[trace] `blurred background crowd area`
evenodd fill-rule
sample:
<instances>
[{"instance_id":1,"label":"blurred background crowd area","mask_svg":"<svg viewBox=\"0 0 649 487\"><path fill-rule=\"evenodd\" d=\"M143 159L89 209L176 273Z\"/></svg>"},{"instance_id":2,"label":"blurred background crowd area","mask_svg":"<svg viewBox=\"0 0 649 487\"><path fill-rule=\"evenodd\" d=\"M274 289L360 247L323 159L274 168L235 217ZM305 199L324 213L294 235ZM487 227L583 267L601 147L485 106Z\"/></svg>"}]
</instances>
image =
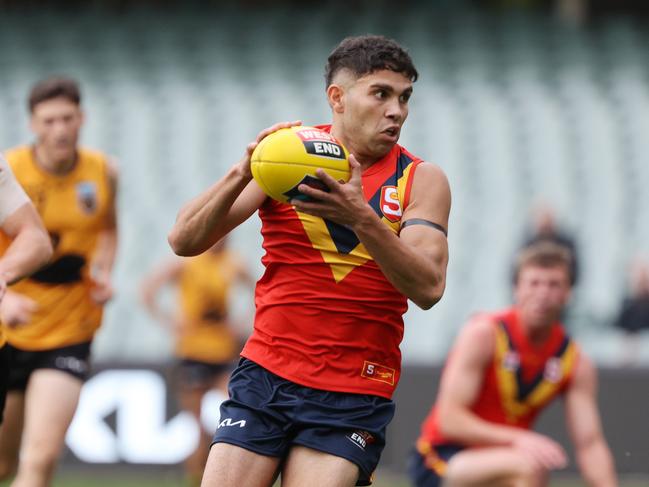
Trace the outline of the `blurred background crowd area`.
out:
<instances>
[{"instance_id":1,"label":"blurred background crowd area","mask_svg":"<svg viewBox=\"0 0 649 487\"><path fill-rule=\"evenodd\" d=\"M96 360L159 361L171 355L171 338L147 316L137 296L142 276L170 251L165 238L181 205L222 175L261 129L279 120L301 119L307 124L327 123L330 117L324 93L323 65L330 50L346 35L373 33L391 36L408 47L420 72L401 143L414 153L443 167L450 180L453 196L449 241L451 255L445 297L432 311L409 310L402 352L406 363L441 363L460 325L474 312L506 306L510 299L512 257L518 248L537 234L554 235L575 249L579 278L567 321L570 330L600 365L649 365L649 279L646 269L649 246L649 28L649 2L637 0L487 1L468 0L311 2L246 0L214 1L111 0L73 1L0 0L0 149L31 141L25 100L30 86L45 75L65 74L81 81L86 121L81 143L109 152L118 160L121 177L119 200L120 240L115 279L116 293L93 349ZM231 241L257 277L262 274L259 220L254 217L234 233ZM238 292L234 312L251 327L252 295Z\"/></svg>"}]
</instances>

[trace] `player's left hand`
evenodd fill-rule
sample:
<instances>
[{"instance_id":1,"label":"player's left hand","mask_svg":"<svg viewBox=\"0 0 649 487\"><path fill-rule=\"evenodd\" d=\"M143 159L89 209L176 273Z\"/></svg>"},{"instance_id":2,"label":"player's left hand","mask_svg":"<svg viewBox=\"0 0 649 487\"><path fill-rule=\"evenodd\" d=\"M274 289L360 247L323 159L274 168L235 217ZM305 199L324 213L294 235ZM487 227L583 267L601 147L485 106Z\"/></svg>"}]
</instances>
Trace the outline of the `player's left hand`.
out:
<instances>
[{"instance_id":1,"label":"player's left hand","mask_svg":"<svg viewBox=\"0 0 649 487\"><path fill-rule=\"evenodd\" d=\"M110 277L106 272L101 274L98 274L92 277L92 286L90 291L91 299L98 304L104 304L112 298L114 293L110 278Z\"/></svg>"},{"instance_id":2,"label":"player's left hand","mask_svg":"<svg viewBox=\"0 0 649 487\"><path fill-rule=\"evenodd\" d=\"M325 191L303 184L298 186L299 191L310 198L309 202L296 199L289 201L298 211L320 217L354 229L357 225L361 225L366 218L374 213L364 198L361 180L361 166L351 153L349 159L351 174L349 181L345 182L338 182L321 168L316 171L318 178L322 180L329 189L329 192Z\"/></svg>"}]
</instances>

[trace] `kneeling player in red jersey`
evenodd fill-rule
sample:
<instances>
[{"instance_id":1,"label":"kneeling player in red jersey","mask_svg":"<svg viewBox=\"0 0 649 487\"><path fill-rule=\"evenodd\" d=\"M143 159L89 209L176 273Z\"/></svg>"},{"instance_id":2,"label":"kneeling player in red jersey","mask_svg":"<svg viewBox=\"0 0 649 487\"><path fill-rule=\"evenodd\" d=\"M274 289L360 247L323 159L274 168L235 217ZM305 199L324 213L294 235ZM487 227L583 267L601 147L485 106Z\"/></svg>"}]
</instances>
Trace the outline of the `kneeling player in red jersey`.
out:
<instances>
[{"instance_id":1,"label":"kneeling player in red jersey","mask_svg":"<svg viewBox=\"0 0 649 487\"><path fill-rule=\"evenodd\" d=\"M416 451L412 453L409 471L413 482L417 487L458 486L538 486L546 484L549 471L566 467L567 455L559 444L546 436L530 430L539 412L556 397L563 395L568 428L574 444L578 463L584 477L591 486L612 487L617 485L612 457L601 430L599 411L596 402L596 369L566 332L558 320L571 294L569 258L565 250L549 242L531 245L518 256L514 294L516 304L504 311L476 316L460 333L444 370L436 403L423 424Z\"/></svg>"}]
</instances>

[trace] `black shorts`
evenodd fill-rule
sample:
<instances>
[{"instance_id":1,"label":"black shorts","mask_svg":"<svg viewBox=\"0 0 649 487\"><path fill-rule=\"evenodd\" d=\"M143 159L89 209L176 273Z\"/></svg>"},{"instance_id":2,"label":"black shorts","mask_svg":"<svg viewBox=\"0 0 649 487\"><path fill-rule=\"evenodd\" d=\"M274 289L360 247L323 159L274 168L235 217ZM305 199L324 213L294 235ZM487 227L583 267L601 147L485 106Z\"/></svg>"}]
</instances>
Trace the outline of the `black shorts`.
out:
<instances>
[{"instance_id":1,"label":"black shorts","mask_svg":"<svg viewBox=\"0 0 649 487\"><path fill-rule=\"evenodd\" d=\"M242 359L232 375L229 386L230 399L223 402L220 409L220 422L213 441L232 444L266 456L285 458L291 446L300 445L347 459L359 467L360 473L357 485L370 485L372 474L378 464L385 442L386 427L393 418L395 407L393 401L379 396L325 391L299 385L271 373L250 360Z\"/></svg>"},{"instance_id":2,"label":"black shorts","mask_svg":"<svg viewBox=\"0 0 649 487\"><path fill-rule=\"evenodd\" d=\"M198 388L211 387L218 376L225 373L229 373L234 369L235 364L231 362L221 363L216 364L188 359L181 359L178 363L176 369L176 379L181 387Z\"/></svg>"},{"instance_id":3,"label":"black shorts","mask_svg":"<svg viewBox=\"0 0 649 487\"><path fill-rule=\"evenodd\" d=\"M2 423L4 407L5 405L6 395L9 381L10 363L10 352L9 348L6 344L0 347L0 424Z\"/></svg>"},{"instance_id":4,"label":"black shorts","mask_svg":"<svg viewBox=\"0 0 649 487\"><path fill-rule=\"evenodd\" d=\"M8 390L24 391L31 375L36 369L55 369L69 374L82 381L87 378L89 371L89 359L91 342L77 344L48 350L36 351L28 351L19 349L9 345L11 366L9 376Z\"/></svg>"},{"instance_id":5,"label":"black shorts","mask_svg":"<svg viewBox=\"0 0 649 487\"><path fill-rule=\"evenodd\" d=\"M449 444L444 445L430 446L426 446L426 453L422 453L416 449L413 449L408 460L408 473L414 487L441 487L446 468L449 461L455 454L465 449L460 446Z\"/></svg>"}]
</instances>

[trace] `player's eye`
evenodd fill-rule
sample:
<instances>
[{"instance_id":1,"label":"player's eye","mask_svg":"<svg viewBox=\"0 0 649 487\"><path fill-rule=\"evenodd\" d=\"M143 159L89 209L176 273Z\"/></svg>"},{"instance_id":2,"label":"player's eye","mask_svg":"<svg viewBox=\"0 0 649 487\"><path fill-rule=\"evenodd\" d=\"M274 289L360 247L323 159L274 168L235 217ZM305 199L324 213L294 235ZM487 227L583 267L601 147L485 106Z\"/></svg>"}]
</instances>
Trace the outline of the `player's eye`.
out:
<instances>
[{"instance_id":1,"label":"player's eye","mask_svg":"<svg viewBox=\"0 0 649 487\"><path fill-rule=\"evenodd\" d=\"M374 96L378 99L385 99L387 96L387 92L384 90L377 90Z\"/></svg>"},{"instance_id":2,"label":"player's eye","mask_svg":"<svg viewBox=\"0 0 649 487\"><path fill-rule=\"evenodd\" d=\"M407 103L409 100L411 96L411 93L405 93L400 96L400 102L405 103Z\"/></svg>"}]
</instances>

